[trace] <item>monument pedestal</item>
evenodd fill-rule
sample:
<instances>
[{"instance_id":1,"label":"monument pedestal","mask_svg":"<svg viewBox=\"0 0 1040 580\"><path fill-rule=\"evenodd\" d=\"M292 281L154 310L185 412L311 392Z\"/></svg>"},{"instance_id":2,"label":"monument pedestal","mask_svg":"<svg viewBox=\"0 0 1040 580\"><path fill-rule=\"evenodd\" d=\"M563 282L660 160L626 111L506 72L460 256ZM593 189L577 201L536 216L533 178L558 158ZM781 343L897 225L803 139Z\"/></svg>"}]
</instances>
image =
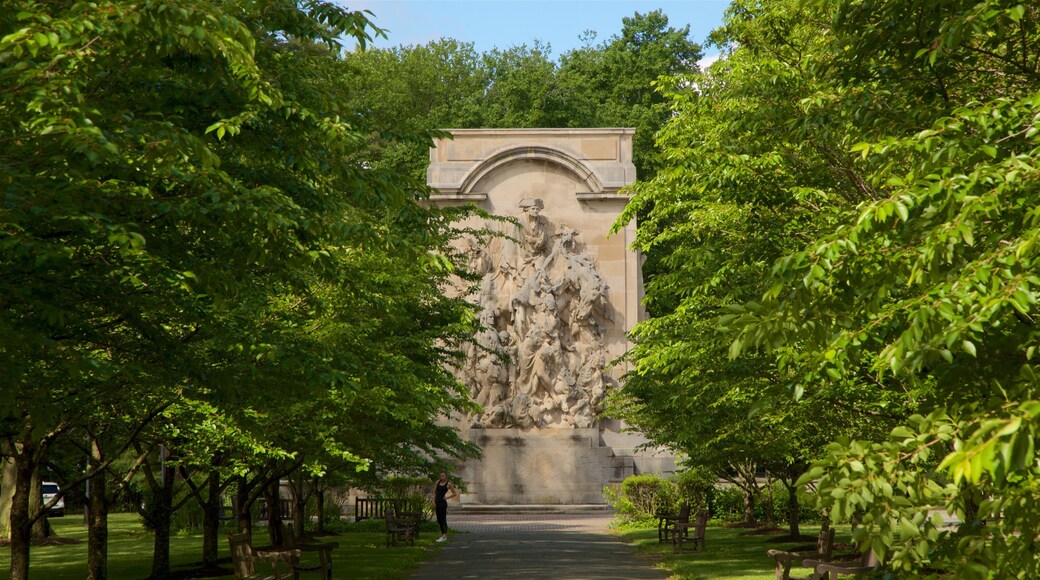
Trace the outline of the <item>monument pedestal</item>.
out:
<instances>
[{"instance_id":1,"label":"monument pedestal","mask_svg":"<svg viewBox=\"0 0 1040 580\"><path fill-rule=\"evenodd\" d=\"M604 502L603 489L606 485L619 482L634 472L633 457L616 456L613 448L603 445L599 428L522 430L514 428L497 429L470 429L462 434L484 450L483 459L466 462L460 473L468 489L461 499L464 504L600 504Z\"/></svg>"}]
</instances>

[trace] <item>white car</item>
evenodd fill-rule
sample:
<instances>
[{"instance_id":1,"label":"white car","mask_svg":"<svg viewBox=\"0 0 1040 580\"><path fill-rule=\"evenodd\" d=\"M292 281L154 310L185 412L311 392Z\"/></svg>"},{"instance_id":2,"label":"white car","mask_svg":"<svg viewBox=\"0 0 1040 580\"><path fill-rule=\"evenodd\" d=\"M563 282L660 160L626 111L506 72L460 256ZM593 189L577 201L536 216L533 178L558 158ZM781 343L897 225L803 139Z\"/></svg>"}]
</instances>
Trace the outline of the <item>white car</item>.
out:
<instances>
[{"instance_id":1,"label":"white car","mask_svg":"<svg viewBox=\"0 0 1040 580\"><path fill-rule=\"evenodd\" d=\"M60 489L57 483L53 482L42 482L42 489L43 505L48 504L54 497L60 493ZM63 496L49 509L48 516L53 517L60 517L64 516L65 510L65 504Z\"/></svg>"}]
</instances>

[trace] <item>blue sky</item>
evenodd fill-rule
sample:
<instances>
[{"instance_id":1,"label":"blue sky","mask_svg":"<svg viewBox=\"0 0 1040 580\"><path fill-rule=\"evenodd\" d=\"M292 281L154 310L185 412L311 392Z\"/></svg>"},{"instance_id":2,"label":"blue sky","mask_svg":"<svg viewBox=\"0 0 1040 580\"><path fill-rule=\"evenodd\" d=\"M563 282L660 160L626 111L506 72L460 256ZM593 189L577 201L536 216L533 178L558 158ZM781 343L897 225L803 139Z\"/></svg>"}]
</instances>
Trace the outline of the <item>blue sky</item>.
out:
<instances>
[{"instance_id":1,"label":"blue sky","mask_svg":"<svg viewBox=\"0 0 1040 580\"><path fill-rule=\"evenodd\" d=\"M388 40L379 39L374 46L383 47L424 43L444 37L473 43L478 52L524 44L531 45L535 38L551 45L551 55L555 57L582 44L578 35L589 29L596 31L596 44L620 32L623 18L636 12L645 13L660 8L668 16L670 26L677 28L690 24L690 38L703 45L707 34L720 24L729 0L554 0L369 0L341 1L352 10L369 9L375 14L374 23L388 31ZM716 53L717 49L705 49L706 55Z\"/></svg>"}]
</instances>

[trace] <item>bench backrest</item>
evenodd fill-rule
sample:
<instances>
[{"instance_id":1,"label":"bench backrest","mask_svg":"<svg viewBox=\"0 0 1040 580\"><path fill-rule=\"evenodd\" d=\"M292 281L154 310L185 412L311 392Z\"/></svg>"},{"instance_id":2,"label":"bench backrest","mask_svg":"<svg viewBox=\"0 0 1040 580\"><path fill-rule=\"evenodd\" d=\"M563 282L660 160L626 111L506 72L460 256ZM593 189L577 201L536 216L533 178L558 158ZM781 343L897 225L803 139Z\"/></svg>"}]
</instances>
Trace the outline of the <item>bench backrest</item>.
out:
<instances>
[{"instance_id":1,"label":"bench backrest","mask_svg":"<svg viewBox=\"0 0 1040 580\"><path fill-rule=\"evenodd\" d=\"M360 521L366 519L376 519L385 517L387 511L399 514L405 511L423 513L424 511L422 503L399 499L372 497L374 498L365 498L357 497L355 500L355 521Z\"/></svg>"},{"instance_id":2,"label":"bench backrest","mask_svg":"<svg viewBox=\"0 0 1040 580\"><path fill-rule=\"evenodd\" d=\"M694 527L694 537L699 538L703 538L706 531L706 525L709 518L709 515L707 511L702 511L697 514Z\"/></svg>"},{"instance_id":3,"label":"bench backrest","mask_svg":"<svg viewBox=\"0 0 1040 580\"><path fill-rule=\"evenodd\" d=\"M393 500L385 498L363 498L359 497L355 499L355 521L360 521L366 519L383 518L387 510L393 510Z\"/></svg>"}]
</instances>

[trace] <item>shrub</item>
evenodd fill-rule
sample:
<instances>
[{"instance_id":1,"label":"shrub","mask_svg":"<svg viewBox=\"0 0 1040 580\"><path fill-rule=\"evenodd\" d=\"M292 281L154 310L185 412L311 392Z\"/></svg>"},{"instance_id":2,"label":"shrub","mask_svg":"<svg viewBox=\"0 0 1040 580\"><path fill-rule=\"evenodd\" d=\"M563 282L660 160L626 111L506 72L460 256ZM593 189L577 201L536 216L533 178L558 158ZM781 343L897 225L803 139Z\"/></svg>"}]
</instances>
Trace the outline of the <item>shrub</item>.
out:
<instances>
[{"instance_id":1,"label":"shrub","mask_svg":"<svg viewBox=\"0 0 1040 580\"><path fill-rule=\"evenodd\" d=\"M788 524L787 508L789 493L786 487L777 481L773 485L772 498L772 505L767 490L761 490L756 494L754 516L755 522L765 522L770 508L772 508L775 523L779 525ZM728 522L744 521L743 505L743 495L738 488L731 486L715 488L711 510L712 517ZM815 507L814 494L803 490L799 492L799 519L801 523L812 524L821 522L821 513Z\"/></svg>"},{"instance_id":2,"label":"shrub","mask_svg":"<svg viewBox=\"0 0 1040 580\"><path fill-rule=\"evenodd\" d=\"M696 513L706 509L710 513L715 493L717 478L713 473L704 469L696 468L677 473L672 479L675 489L676 503L674 507L675 511L679 508L679 504L685 502L690 505L691 513Z\"/></svg>"},{"instance_id":3,"label":"shrub","mask_svg":"<svg viewBox=\"0 0 1040 580\"><path fill-rule=\"evenodd\" d=\"M657 475L636 475L626 478L622 483L619 491L611 487L604 488L604 496L606 500L615 510L619 523L654 522L656 513L663 511L672 511L676 502L676 489L672 482Z\"/></svg>"},{"instance_id":4,"label":"shrub","mask_svg":"<svg viewBox=\"0 0 1040 580\"><path fill-rule=\"evenodd\" d=\"M326 531L332 531L328 529L331 524L339 521L342 515L342 507L331 493L326 493L322 517ZM316 497L306 503L305 522L309 530L315 531L318 517Z\"/></svg>"},{"instance_id":5,"label":"shrub","mask_svg":"<svg viewBox=\"0 0 1040 580\"><path fill-rule=\"evenodd\" d=\"M719 486L715 475L709 471L701 469L691 469L676 474L668 479L655 475L637 475L626 478L620 487L608 487L604 489L604 498L616 511L615 526L621 528L649 526L656 526L657 520L655 514L661 512L676 513L683 502L689 502L692 514L707 509L711 520L726 522L739 522L744 520L744 504L742 492L735 486ZM767 514L771 508L777 525L788 524L787 512L788 490L779 482L773 482L772 503L766 490L760 490L755 497L754 521L765 522ZM808 524L821 522L821 514L815 507L814 493L799 491L799 512L800 522Z\"/></svg>"},{"instance_id":6,"label":"shrub","mask_svg":"<svg viewBox=\"0 0 1040 580\"><path fill-rule=\"evenodd\" d=\"M376 491L380 497L397 500L413 509L417 507L426 520L432 519L434 512L433 489L434 484L430 479L421 477L388 477Z\"/></svg>"}]
</instances>

